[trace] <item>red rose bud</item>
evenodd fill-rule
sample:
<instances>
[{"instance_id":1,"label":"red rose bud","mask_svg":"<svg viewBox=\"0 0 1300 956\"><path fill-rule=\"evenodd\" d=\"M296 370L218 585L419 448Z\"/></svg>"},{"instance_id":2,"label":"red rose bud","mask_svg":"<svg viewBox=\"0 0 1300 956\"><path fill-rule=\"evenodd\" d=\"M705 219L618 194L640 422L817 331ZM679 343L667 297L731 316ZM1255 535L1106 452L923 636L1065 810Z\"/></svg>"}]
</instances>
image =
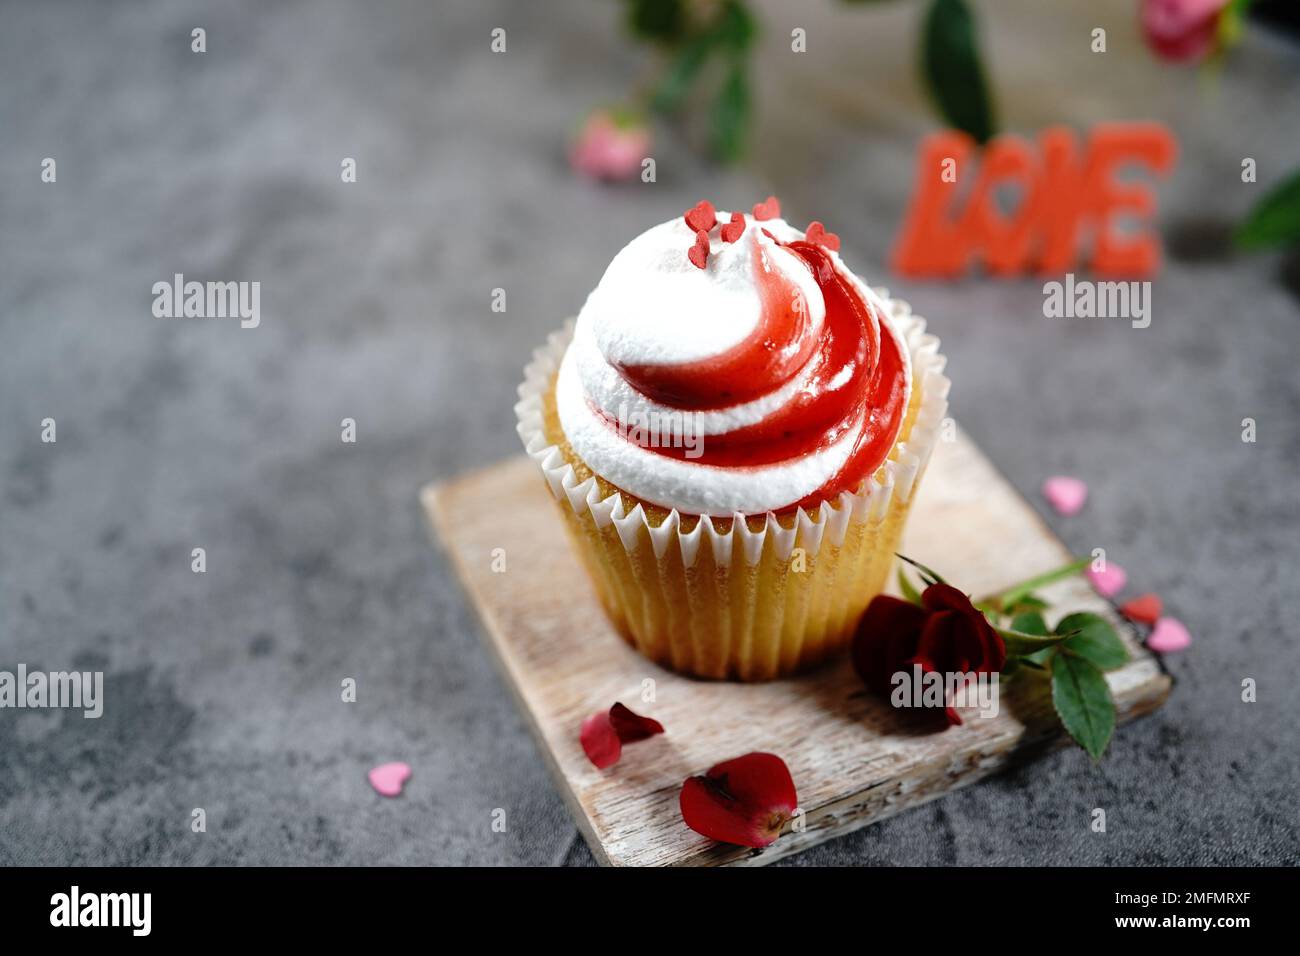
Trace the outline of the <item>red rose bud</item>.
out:
<instances>
[{"instance_id":1,"label":"red rose bud","mask_svg":"<svg viewBox=\"0 0 1300 956\"><path fill-rule=\"evenodd\" d=\"M708 232L716 225L716 213L711 203L706 200L702 200L684 215L684 219L688 227L697 233L701 231Z\"/></svg>"},{"instance_id":2,"label":"red rose bud","mask_svg":"<svg viewBox=\"0 0 1300 956\"><path fill-rule=\"evenodd\" d=\"M701 230L696 233L696 243L687 251L687 256L690 262L702 270L706 268L710 245L709 239L706 231Z\"/></svg>"},{"instance_id":3,"label":"red rose bud","mask_svg":"<svg viewBox=\"0 0 1300 956\"><path fill-rule=\"evenodd\" d=\"M723 241L727 243L735 243L743 234L746 227L746 221L744 215L738 212L733 212L730 218L730 222L722 227L720 231L720 235Z\"/></svg>"},{"instance_id":4,"label":"red rose bud","mask_svg":"<svg viewBox=\"0 0 1300 956\"><path fill-rule=\"evenodd\" d=\"M852 645L852 658L855 669L871 691L888 699L893 688L893 674L911 671L914 664L920 665L922 673L959 674L1000 672L1006 661L1006 645L984 616L961 591L947 584L937 583L926 588L922 595L922 607L891 596L879 595L871 601L859 623ZM961 724L961 719L954 708L947 707L945 712L950 724Z\"/></svg>"},{"instance_id":5,"label":"red rose bud","mask_svg":"<svg viewBox=\"0 0 1300 956\"><path fill-rule=\"evenodd\" d=\"M711 839L742 846L765 847L774 842L797 808L797 795L791 775L784 761L770 753L754 752L717 764L704 775L690 777L684 782L680 797L680 807L683 820L689 828Z\"/></svg>"},{"instance_id":6,"label":"red rose bud","mask_svg":"<svg viewBox=\"0 0 1300 956\"><path fill-rule=\"evenodd\" d=\"M591 715L583 722L580 732L580 742L589 760L599 769L604 769L616 763L620 758L623 744L636 742L664 732L663 726L657 721L636 714L620 703L616 703L609 711L601 711Z\"/></svg>"},{"instance_id":7,"label":"red rose bud","mask_svg":"<svg viewBox=\"0 0 1300 956\"><path fill-rule=\"evenodd\" d=\"M780 217L780 205L777 197L770 195L764 202L754 205L752 212L755 219L759 221L765 221Z\"/></svg>"},{"instance_id":8,"label":"red rose bud","mask_svg":"<svg viewBox=\"0 0 1300 956\"><path fill-rule=\"evenodd\" d=\"M808 242L821 245L830 250L837 251L840 247L840 241L837 234L827 232L820 221L812 221L805 232L805 237Z\"/></svg>"},{"instance_id":9,"label":"red rose bud","mask_svg":"<svg viewBox=\"0 0 1300 956\"><path fill-rule=\"evenodd\" d=\"M1188 62L1202 60L1214 49L1219 32L1220 20L1231 0L1143 0L1140 15L1141 24L1146 43L1161 57L1172 62Z\"/></svg>"}]
</instances>

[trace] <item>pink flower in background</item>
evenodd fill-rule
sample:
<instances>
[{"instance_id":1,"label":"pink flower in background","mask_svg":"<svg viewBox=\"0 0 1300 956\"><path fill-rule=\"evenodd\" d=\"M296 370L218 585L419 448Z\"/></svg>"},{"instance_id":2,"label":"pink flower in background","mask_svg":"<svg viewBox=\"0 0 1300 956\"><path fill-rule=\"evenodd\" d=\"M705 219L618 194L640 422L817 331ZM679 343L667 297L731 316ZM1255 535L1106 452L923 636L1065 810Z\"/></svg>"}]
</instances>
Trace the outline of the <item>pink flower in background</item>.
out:
<instances>
[{"instance_id":1,"label":"pink flower in background","mask_svg":"<svg viewBox=\"0 0 1300 956\"><path fill-rule=\"evenodd\" d=\"M573 144L570 154L570 162L575 171L595 179L610 181L629 179L637 175L651 148L652 139L649 127L635 114L598 108L589 115Z\"/></svg>"},{"instance_id":2,"label":"pink flower in background","mask_svg":"<svg viewBox=\"0 0 1300 956\"><path fill-rule=\"evenodd\" d=\"M1221 15L1231 0L1143 0L1140 14L1141 24L1148 45L1163 59L1178 62L1189 62L1201 60L1211 52L1215 46Z\"/></svg>"}]
</instances>

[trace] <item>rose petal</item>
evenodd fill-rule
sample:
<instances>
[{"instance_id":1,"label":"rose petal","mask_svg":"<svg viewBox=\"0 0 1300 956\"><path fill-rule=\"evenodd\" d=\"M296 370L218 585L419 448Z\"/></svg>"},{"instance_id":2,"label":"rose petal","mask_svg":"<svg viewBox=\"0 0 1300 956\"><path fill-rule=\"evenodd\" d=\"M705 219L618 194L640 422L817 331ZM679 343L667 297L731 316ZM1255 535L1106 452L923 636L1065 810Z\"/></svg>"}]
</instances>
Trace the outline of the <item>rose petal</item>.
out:
<instances>
[{"instance_id":1,"label":"rose petal","mask_svg":"<svg viewBox=\"0 0 1300 956\"><path fill-rule=\"evenodd\" d=\"M738 212L733 212L729 223L723 226L720 231L720 235L723 241L727 243L733 243L739 239L743 234L746 227L746 221L744 215Z\"/></svg>"},{"instance_id":2,"label":"rose petal","mask_svg":"<svg viewBox=\"0 0 1300 956\"><path fill-rule=\"evenodd\" d=\"M855 669L866 685L876 693L889 694L891 676L902 662L911 657L914 652L927 616L924 609L904 600L886 595L878 595L870 602L855 631L852 647L852 659Z\"/></svg>"},{"instance_id":3,"label":"rose petal","mask_svg":"<svg viewBox=\"0 0 1300 956\"><path fill-rule=\"evenodd\" d=\"M1042 493L1050 505L1062 516L1072 516L1078 513L1085 504L1088 493L1088 487L1082 480L1067 476L1052 476L1043 483Z\"/></svg>"},{"instance_id":4,"label":"rose petal","mask_svg":"<svg viewBox=\"0 0 1300 956\"><path fill-rule=\"evenodd\" d=\"M618 761L621 755L622 744L612 722L609 711L600 711L590 716L583 722L580 732L580 742L589 760L599 769L605 769Z\"/></svg>"},{"instance_id":5,"label":"rose petal","mask_svg":"<svg viewBox=\"0 0 1300 956\"><path fill-rule=\"evenodd\" d=\"M956 650L960 632L963 628L963 620L958 613L951 611L940 611L929 616L925 623L913 657L904 663L909 666L913 664L920 664L923 672L934 672L945 673L965 670L957 659Z\"/></svg>"},{"instance_id":6,"label":"rose petal","mask_svg":"<svg viewBox=\"0 0 1300 956\"><path fill-rule=\"evenodd\" d=\"M389 797L397 797L402 791L404 784L411 774L411 769L408 764L399 761L386 763L376 767L368 772L368 779L372 787L381 795Z\"/></svg>"},{"instance_id":7,"label":"rose petal","mask_svg":"<svg viewBox=\"0 0 1300 956\"><path fill-rule=\"evenodd\" d=\"M1221 13L1230 0L1143 0L1140 18L1144 35L1149 46L1163 58L1173 61L1200 60L1215 47Z\"/></svg>"},{"instance_id":8,"label":"rose petal","mask_svg":"<svg viewBox=\"0 0 1300 956\"><path fill-rule=\"evenodd\" d=\"M780 205L778 199L773 195L769 195L765 201L754 205L752 211L754 218L759 221L766 221L780 217Z\"/></svg>"},{"instance_id":9,"label":"rose petal","mask_svg":"<svg viewBox=\"0 0 1300 956\"><path fill-rule=\"evenodd\" d=\"M1110 598L1122 591L1127 582L1127 575L1125 570L1115 562L1106 561L1101 570L1094 570L1091 566L1084 571L1084 575L1089 581L1097 592L1104 597Z\"/></svg>"},{"instance_id":10,"label":"rose petal","mask_svg":"<svg viewBox=\"0 0 1300 956\"><path fill-rule=\"evenodd\" d=\"M583 722L580 732L580 742L589 760L599 769L605 769L620 760L622 745L640 741L664 732L662 724L653 719L636 714L620 702L616 702L608 711L601 711L591 715Z\"/></svg>"},{"instance_id":11,"label":"rose petal","mask_svg":"<svg viewBox=\"0 0 1300 956\"><path fill-rule=\"evenodd\" d=\"M621 743L626 744L640 741L665 732L661 723L651 718L638 715L621 703L615 703L609 712L609 719L612 727Z\"/></svg>"},{"instance_id":12,"label":"rose petal","mask_svg":"<svg viewBox=\"0 0 1300 956\"><path fill-rule=\"evenodd\" d=\"M1146 643L1149 648L1159 653L1167 653L1181 651L1190 645L1191 637L1185 625L1177 619L1170 617L1161 617L1156 623Z\"/></svg>"},{"instance_id":13,"label":"rose petal","mask_svg":"<svg viewBox=\"0 0 1300 956\"><path fill-rule=\"evenodd\" d=\"M696 232L696 241L687 254L691 263L702 270L706 268L710 245L707 233L703 230Z\"/></svg>"},{"instance_id":14,"label":"rose petal","mask_svg":"<svg viewBox=\"0 0 1300 956\"><path fill-rule=\"evenodd\" d=\"M697 233L701 231L707 232L713 228L717 221L715 210L711 203L706 200L702 200L684 214L684 219L688 227L693 231Z\"/></svg>"},{"instance_id":15,"label":"rose petal","mask_svg":"<svg viewBox=\"0 0 1300 956\"><path fill-rule=\"evenodd\" d=\"M805 232L805 238L808 242L821 245L832 251L839 250L840 242L838 235L826 231L821 221L812 221Z\"/></svg>"},{"instance_id":16,"label":"rose petal","mask_svg":"<svg viewBox=\"0 0 1300 956\"><path fill-rule=\"evenodd\" d=\"M1158 620L1162 611L1162 602L1158 595L1151 593L1146 593L1124 604L1120 610L1125 617L1136 622L1152 625Z\"/></svg>"},{"instance_id":17,"label":"rose petal","mask_svg":"<svg viewBox=\"0 0 1300 956\"><path fill-rule=\"evenodd\" d=\"M794 784L786 764L774 754L755 752L717 764L704 775L690 777L684 782L679 801L682 817L688 827L714 840L748 847L764 847L774 842L797 808L797 796Z\"/></svg>"}]
</instances>

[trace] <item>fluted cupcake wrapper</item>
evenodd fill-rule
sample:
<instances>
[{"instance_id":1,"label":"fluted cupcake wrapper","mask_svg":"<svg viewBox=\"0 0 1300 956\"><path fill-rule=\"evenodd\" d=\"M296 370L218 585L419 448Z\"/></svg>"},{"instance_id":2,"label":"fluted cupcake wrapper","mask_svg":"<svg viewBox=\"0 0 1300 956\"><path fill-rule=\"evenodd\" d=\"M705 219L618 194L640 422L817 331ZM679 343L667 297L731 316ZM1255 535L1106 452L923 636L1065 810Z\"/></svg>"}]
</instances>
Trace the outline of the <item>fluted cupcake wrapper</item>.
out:
<instances>
[{"instance_id":1,"label":"fluted cupcake wrapper","mask_svg":"<svg viewBox=\"0 0 1300 956\"><path fill-rule=\"evenodd\" d=\"M884 588L910 502L942 429L949 386L938 341L905 303L877 290L890 306L894 323L911 353L914 392L899 438L887 461L856 493L844 492L816 508L725 518L688 515L642 503L594 475L566 443L554 407L554 381L572 334L572 321L535 352L519 389L518 430L529 455L537 462L608 613L626 640L652 660L678 671L704 677L761 680L788 674L842 651L866 603Z\"/></svg>"}]
</instances>

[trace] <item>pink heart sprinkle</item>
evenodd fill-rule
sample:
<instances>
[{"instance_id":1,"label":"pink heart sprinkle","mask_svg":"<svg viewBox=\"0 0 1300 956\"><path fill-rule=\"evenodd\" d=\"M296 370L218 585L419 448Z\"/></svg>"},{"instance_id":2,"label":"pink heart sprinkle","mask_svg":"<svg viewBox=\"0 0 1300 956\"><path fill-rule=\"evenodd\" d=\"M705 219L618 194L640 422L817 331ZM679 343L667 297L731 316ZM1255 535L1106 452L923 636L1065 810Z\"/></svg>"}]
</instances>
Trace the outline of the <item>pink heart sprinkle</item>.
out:
<instances>
[{"instance_id":1,"label":"pink heart sprinkle","mask_svg":"<svg viewBox=\"0 0 1300 956\"><path fill-rule=\"evenodd\" d=\"M1090 566L1085 570L1084 574L1098 593L1103 597L1110 598L1122 591L1127 582L1127 576L1125 570L1116 563L1108 561L1103 564L1103 570L1095 570Z\"/></svg>"},{"instance_id":2,"label":"pink heart sprinkle","mask_svg":"<svg viewBox=\"0 0 1300 956\"><path fill-rule=\"evenodd\" d=\"M409 765L403 762L391 762L378 766L368 772L368 779L372 786L379 794L389 797L394 797L400 795L404 784L411 774L411 769Z\"/></svg>"},{"instance_id":3,"label":"pink heart sprinkle","mask_svg":"<svg viewBox=\"0 0 1300 956\"><path fill-rule=\"evenodd\" d=\"M1077 514L1082 508L1087 499L1088 489L1086 483L1079 479L1066 476L1052 476L1044 482L1042 490L1044 496L1052 507L1060 514L1067 517Z\"/></svg>"},{"instance_id":4,"label":"pink heart sprinkle","mask_svg":"<svg viewBox=\"0 0 1300 956\"><path fill-rule=\"evenodd\" d=\"M1188 647L1191 642L1191 637L1183 622L1171 617L1161 617L1156 623L1146 642L1149 648L1160 653L1168 653L1180 651Z\"/></svg>"}]
</instances>

